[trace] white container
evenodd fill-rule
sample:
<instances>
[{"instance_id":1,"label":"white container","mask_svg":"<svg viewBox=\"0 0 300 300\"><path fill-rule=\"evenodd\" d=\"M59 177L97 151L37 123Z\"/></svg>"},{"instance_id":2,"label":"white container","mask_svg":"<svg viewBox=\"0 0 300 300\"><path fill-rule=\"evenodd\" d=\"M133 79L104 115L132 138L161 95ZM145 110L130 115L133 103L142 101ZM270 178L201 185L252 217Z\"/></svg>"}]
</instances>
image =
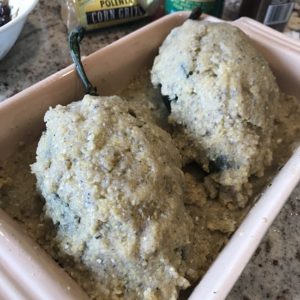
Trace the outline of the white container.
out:
<instances>
[{"instance_id":1,"label":"white container","mask_svg":"<svg viewBox=\"0 0 300 300\"><path fill-rule=\"evenodd\" d=\"M9 4L12 8L12 20L3 26L0 27L0 60L5 56L15 43L27 19L27 17L34 8L38 1L39 0L9 0Z\"/></svg>"},{"instance_id":2,"label":"white container","mask_svg":"<svg viewBox=\"0 0 300 300\"><path fill-rule=\"evenodd\" d=\"M272 186L268 188L220 254L194 291L189 299L224 299L239 276L269 227L300 178L300 150L299 148L280 172L273 182ZM0 299L85 299L84 293L80 289L37 245L22 233L17 225L0 210ZM66 104L79 99L83 96L82 87L72 65L38 83L0 104L0 162L5 159L17 149L20 141L30 142L40 136L43 129L43 117L49 106L54 106L59 103ZM97 86L102 95L116 94L127 85L142 67L151 65L159 47L163 40L172 28L181 24L187 17L188 13L177 13L165 17L143 28L88 56L83 63L91 82ZM300 43L282 35L275 31L247 18L232 22L250 36L254 44L268 60L282 90L300 98ZM218 21L218 19L207 17L207 21Z\"/></svg>"}]
</instances>

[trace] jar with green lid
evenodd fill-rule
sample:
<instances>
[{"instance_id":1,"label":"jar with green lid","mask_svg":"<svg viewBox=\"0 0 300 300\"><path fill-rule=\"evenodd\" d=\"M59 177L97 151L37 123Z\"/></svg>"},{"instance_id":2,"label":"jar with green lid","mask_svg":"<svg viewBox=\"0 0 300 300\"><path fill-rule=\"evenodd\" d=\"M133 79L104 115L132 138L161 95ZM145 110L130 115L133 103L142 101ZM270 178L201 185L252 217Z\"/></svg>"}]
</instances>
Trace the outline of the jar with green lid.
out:
<instances>
[{"instance_id":1,"label":"jar with green lid","mask_svg":"<svg viewBox=\"0 0 300 300\"><path fill-rule=\"evenodd\" d=\"M218 17L220 17L222 13L224 2L224 0L196 0L192 1L188 0L165 0L165 9L166 13L170 13L178 11L182 11L191 10L195 7L200 6L202 9L203 13L204 13Z\"/></svg>"}]
</instances>

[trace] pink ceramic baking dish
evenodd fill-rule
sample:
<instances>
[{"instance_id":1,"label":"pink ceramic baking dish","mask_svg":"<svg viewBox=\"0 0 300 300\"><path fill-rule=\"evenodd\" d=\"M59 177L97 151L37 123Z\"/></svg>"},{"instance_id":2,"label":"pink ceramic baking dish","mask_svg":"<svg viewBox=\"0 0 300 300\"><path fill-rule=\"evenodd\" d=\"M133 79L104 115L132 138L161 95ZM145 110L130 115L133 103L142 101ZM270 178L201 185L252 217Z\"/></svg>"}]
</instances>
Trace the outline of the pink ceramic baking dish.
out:
<instances>
[{"instance_id":1,"label":"pink ceramic baking dish","mask_svg":"<svg viewBox=\"0 0 300 300\"><path fill-rule=\"evenodd\" d=\"M80 288L59 266L22 231L16 223L0 210L0 299L89 299ZM300 148L293 155L274 180L272 185L267 189L220 254L194 291L189 299L224 299L241 273L269 227L300 178ZM58 104L66 104L72 101L79 100L83 94L82 88L73 67L70 66L38 83L0 104L0 161L5 159L17 149L20 142L28 143L40 136L43 129L43 117L48 107ZM116 94L128 84L141 67L146 65L150 66L161 42L173 27L180 25L187 17L188 13L177 13L163 18L88 56L84 61L84 65L90 79L96 85L103 95ZM246 18L232 22L250 36L254 44L268 60L282 90L300 98L300 43L292 40L256 22ZM215 22L220 20L209 17L205 18L210 21Z\"/></svg>"}]
</instances>

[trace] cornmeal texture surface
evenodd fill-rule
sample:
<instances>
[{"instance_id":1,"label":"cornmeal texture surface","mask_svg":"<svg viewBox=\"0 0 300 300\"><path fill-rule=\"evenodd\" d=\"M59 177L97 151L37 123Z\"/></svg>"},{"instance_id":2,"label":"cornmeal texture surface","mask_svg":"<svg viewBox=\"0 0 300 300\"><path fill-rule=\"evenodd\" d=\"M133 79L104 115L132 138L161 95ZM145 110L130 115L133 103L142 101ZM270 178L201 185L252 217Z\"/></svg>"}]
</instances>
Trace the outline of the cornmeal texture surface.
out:
<instances>
[{"instance_id":1,"label":"cornmeal texture surface","mask_svg":"<svg viewBox=\"0 0 300 300\"><path fill-rule=\"evenodd\" d=\"M262 176L266 166L270 164L272 159L271 144L275 114L278 106L279 92L275 79L266 61L252 45L244 33L236 27L222 23L210 23L188 20L183 25L172 30L160 48L152 69L152 83L156 86L160 86L162 95L167 96L171 104L171 114L168 121L179 128L174 135L186 161L198 161L207 172L214 173L214 180L224 186L233 187L239 191L251 175Z\"/></svg>"},{"instance_id":2,"label":"cornmeal texture surface","mask_svg":"<svg viewBox=\"0 0 300 300\"><path fill-rule=\"evenodd\" d=\"M58 228L56 239L63 250L97 274L97 280L100 285L98 292L102 299L177 299L178 288L186 288L190 283L184 278L185 268L181 253L182 249L189 243L189 232L192 226L192 220L185 211L183 200L184 175L181 169L181 159L178 151L173 144L169 134L152 123L146 123L137 117L126 101L116 96L108 97L85 96L83 100L64 107L59 105L45 114L46 130L41 137L37 150L37 159L31 169L36 176L38 188L45 200L45 213Z\"/></svg>"}]
</instances>

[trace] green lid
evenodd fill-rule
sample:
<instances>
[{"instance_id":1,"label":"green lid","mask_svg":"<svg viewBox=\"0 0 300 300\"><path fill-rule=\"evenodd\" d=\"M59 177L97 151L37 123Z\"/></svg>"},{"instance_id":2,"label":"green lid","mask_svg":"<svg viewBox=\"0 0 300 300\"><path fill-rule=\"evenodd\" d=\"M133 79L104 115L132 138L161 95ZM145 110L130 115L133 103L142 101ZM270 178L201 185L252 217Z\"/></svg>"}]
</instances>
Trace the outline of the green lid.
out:
<instances>
[{"instance_id":1,"label":"green lid","mask_svg":"<svg viewBox=\"0 0 300 300\"><path fill-rule=\"evenodd\" d=\"M165 0L165 9L166 13L170 13L178 11L182 11L191 10L195 7L200 6L202 9L203 13L204 13L218 17L220 17L221 16L224 2L224 0L215 0L207 1L203 0L193 1L186 0L188 1L182 0Z\"/></svg>"}]
</instances>

